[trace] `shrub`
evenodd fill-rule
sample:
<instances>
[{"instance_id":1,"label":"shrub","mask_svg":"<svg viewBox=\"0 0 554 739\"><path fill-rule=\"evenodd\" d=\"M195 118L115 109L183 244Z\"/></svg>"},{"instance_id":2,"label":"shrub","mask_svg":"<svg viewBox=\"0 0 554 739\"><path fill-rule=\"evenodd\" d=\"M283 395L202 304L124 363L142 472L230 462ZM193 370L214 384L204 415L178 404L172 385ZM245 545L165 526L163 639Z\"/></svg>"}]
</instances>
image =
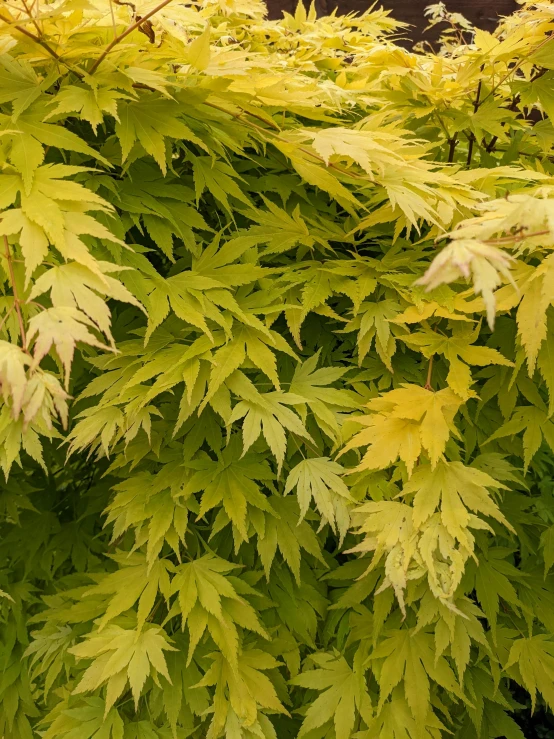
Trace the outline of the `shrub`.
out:
<instances>
[{"instance_id":1,"label":"shrub","mask_svg":"<svg viewBox=\"0 0 554 739\"><path fill-rule=\"evenodd\" d=\"M477 30L439 4L429 10L431 21L450 20L439 50L411 52L396 44L402 28L383 11L316 19L313 9L269 23L258 0L145 3L93 0L14 0L1 6L0 102L2 294L0 301L1 465L0 735L5 739L159 739L200 738L412 739L524 737L515 720L526 699L541 710L554 706L554 461L554 127L554 5L526 2L492 34Z\"/></svg>"}]
</instances>

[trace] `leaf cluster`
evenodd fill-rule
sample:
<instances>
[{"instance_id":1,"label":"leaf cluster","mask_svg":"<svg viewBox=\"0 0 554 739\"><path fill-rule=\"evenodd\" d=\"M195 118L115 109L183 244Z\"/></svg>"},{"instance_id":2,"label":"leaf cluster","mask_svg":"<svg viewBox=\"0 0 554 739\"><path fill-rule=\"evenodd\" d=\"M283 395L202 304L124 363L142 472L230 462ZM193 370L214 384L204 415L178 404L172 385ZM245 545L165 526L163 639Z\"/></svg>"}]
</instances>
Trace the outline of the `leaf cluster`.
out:
<instances>
[{"instance_id":1,"label":"leaf cluster","mask_svg":"<svg viewBox=\"0 0 554 739\"><path fill-rule=\"evenodd\" d=\"M554 93L554 6L526 0L490 34L437 3L427 11L431 23L449 22L437 49L408 50L399 44L404 28L379 8L357 16L317 18L314 7L268 22L260 0L202 0L192 3L103 0L15 0L0 7L0 529L0 736L4 739L374 739L522 739L519 696L525 691L533 708L554 710Z\"/></svg>"}]
</instances>

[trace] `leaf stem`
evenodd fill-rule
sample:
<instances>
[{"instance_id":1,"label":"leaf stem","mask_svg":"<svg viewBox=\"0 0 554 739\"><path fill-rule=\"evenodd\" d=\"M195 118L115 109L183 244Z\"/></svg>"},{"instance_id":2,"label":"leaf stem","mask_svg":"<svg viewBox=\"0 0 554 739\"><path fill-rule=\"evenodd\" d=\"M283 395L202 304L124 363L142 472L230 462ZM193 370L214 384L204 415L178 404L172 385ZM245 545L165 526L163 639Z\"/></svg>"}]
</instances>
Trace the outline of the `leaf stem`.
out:
<instances>
[{"instance_id":1,"label":"leaf stem","mask_svg":"<svg viewBox=\"0 0 554 739\"><path fill-rule=\"evenodd\" d=\"M426 380L424 387L427 391L428 390L432 391L432 377L434 358L434 353L429 359L427 375Z\"/></svg>"},{"instance_id":2,"label":"leaf stem","mask_svg":"<svg viewBox=\"0 0 554 739\"><path fill-rule=\"evenodd\" d=\"M528 233L513 234L508 236L491 239L484 240L483 243L490 244L500 244L505 243L507 244L545 235L548 235L552 233L550 229L546 229L544 230Z\"/></svg>"},{"instance_id":3,"label":"leaf stem","mask_svg":"<svg viewBox=\"0 0 554 739\"><path fill-rule=\"evenodd\" d=\"M475 135L472 131L469 140L469 145L466 165L469 167L471 164L473 152L474 143L476 139ZM474 114L476 114L480 106L480 98L482 86L482 80L479 80L477 89L476 96L474 103Z\"/></svg>"}]
</instances>

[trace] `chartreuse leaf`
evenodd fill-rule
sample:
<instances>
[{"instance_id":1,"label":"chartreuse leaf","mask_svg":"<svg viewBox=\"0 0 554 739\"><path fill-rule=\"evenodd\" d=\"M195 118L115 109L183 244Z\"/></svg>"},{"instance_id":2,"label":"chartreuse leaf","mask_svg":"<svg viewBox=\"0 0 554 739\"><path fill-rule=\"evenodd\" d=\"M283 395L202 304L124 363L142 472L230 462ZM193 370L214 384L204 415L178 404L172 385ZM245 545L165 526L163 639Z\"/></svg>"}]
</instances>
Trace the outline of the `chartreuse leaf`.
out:
<instances>
[{"instance_id":1,"label":"chartreuse leaf","mask_svg":"<svg viewBox=\"0 0 554 739\"><path fill-rule=\"evenodd\" d=\"M424 388L413 385L405 385L367 403L370 415L359 417L355 420L367 428L354 436L345 447L344 451L363 446L369 447L363 457L358 469L382 469L394 463L400 458L406 465L410 474L421 453L425 453L434 467L439 460L451 435L456 432L452 422L463 400L448 388L435 393Z\"/></svg>"},{"instance_id":2,"label":"chartreuse leaf","mask_svg":"<svg viewBox=\"0 0 554 739\"><path fill-rule=\"evenodd\" d=\"M92 632L87 639L70 650L78 659L92 660L91 664L84 673L74 692L78 694L93 691L101 686L106 685L106 699L104 717L129 684L136 706L144 684L149 675L158 673L169 679L164 655L164 651L170 651L174 649L164 631L158 626L150 624L141 630L127 629L113 625L108 626L103 633Z\"/></svg>"},{"instance_id":3,"label":"chartreuse leaf","mask_svg":"<svg viewBox=\"0 0 554 739\"><path fill-rule=\"evenodd\" d=\"M512 645L506 667L517 665L521 677L521 681L531 696L533 708L536 704L537 689L550 707L554 704L554 693L552 687L552 671L554 667L554 661L553 645L548 636L543 634L532 637L516 639Z\"/></svg>"},{"instance_id":4,"label":"chartreuse leaf","mask_svg":"<svg viewBox=\"0 0 554 739\"><path fill-rule=\"evenodd\" d=\"M431 707L430 679L454 694L461 695L453 672L444 656L436 658L432 636L422 630L412 634L408 628L390 633L370 656L370 664L376 662L380 667L378 712L382 710L387 700L392 694L397 685L402 684L405 697L413 717L416 721L425 723Z\"/></svg>"},{"instance_id":5,"label":"chartreuse leaf","mask_svg":"<svg viewBox=\"0 0 554 739\"><path fill-rule=\"evenodd\" d=\"M352 735L357 715L360 714L366 722L370 722L372 711L371 699L368 692L364 672L362 655L357 653L354 659L354 667L350 666L340 654L321 653L310 656L315 668L302 673L291 681L292 685L323 691L308 709L298 736L304 736L314 729L322 726L329 721L333 722L337 739L349 739Z\"/></svg>"},{"instance_id":6,"label":"chartreuse leaf","mask_svg":"<svg viewBox=\"0 0 554 739\"><path fill-rule=\"evenodd\" d=\"M346 16L303 7L270 21L260 0L147 4L70 0L48 3L9 0L0 11L0 467L0 733L1 739L403 739L523 739L522 725L545 734L543 709L528 718L528 705L553 707L554 555L554 352L553 19L551 4L526 2L486 32L438 2L426 10L437 44L408 50L396 41L406 30L378 7Z\"/></svg>"},{"instance_id":7,"label":"chartreuse leaf","mask_svg":"<svg viewBox=\"0 0 554 739\"><path fill-rule=\"evenodd\" d=\"M341 466L327 458L315 458L302 461L291 470L285 487L284 494L288 493L295 488L300 508L300 514L304 518L313 499L323 521L328 522L332 528L339 531L342 540L346 534L349 524L348 502L352 500L348 488L339 475L343 473Z\"/></svg>"},{"instance_id":8,"label":"chartreuse leaf","mask_svg":"<svg viewBox=\"0 0 554 739\"><path fill-rule=\"evenodd\" d=\"M50 739L61 737L67 739L78 736L88 739L123 739L125 727L123 720L115 708L111 708L106 715L104 702L101 698L89 697L83 699L79 706L67 709L55 717L44 736Z\"/></svg>"},{"instance_id":9,"label":"chartreuse leaf","mask_svg":"<svg viewBox=\"0 0 554 739\"><path fill-rule=\"evenodd\" d=\"M230 664L236 664L239 640L237 625L267 637L266 633L259 621L255 611L246 600L239 595L232 581L226 575L238 567L212 555L206 555L191 562L178 566L171 584L171 594L177 594L170 611L170 616L180 615L182 629L188 626L189 638L188 662L190 662L195 649L207 630Z\"/></svg>"}]
</instances>

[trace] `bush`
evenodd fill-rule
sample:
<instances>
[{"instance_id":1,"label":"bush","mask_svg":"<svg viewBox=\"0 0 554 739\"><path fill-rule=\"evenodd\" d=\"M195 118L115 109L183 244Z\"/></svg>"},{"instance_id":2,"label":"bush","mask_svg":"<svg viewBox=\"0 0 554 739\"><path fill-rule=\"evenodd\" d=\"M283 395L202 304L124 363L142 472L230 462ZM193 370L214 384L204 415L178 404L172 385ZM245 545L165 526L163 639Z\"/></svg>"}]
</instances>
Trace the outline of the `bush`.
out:
<instances>
[{"instance_id":1,"label":"bush","mask_svg":"<svg viewBox=\"0 0 554 739\"><path fill-rule=\"evenodd\" d=\"M491 36L437 5L429 9L430 22L450 21L439 50L410 52L395 43L403 29L383 11L316 19L313 9L269 23L258 0L142 3L99 0L16 0L1 7L0 101L2 294L0 303L1 465L0 735L5 739L218 739L350 739L523 738L518 716L528 702L541 715L554 706L554 420L554 126L554 5L527 2Z\"/></svg>"}]
</instances>

